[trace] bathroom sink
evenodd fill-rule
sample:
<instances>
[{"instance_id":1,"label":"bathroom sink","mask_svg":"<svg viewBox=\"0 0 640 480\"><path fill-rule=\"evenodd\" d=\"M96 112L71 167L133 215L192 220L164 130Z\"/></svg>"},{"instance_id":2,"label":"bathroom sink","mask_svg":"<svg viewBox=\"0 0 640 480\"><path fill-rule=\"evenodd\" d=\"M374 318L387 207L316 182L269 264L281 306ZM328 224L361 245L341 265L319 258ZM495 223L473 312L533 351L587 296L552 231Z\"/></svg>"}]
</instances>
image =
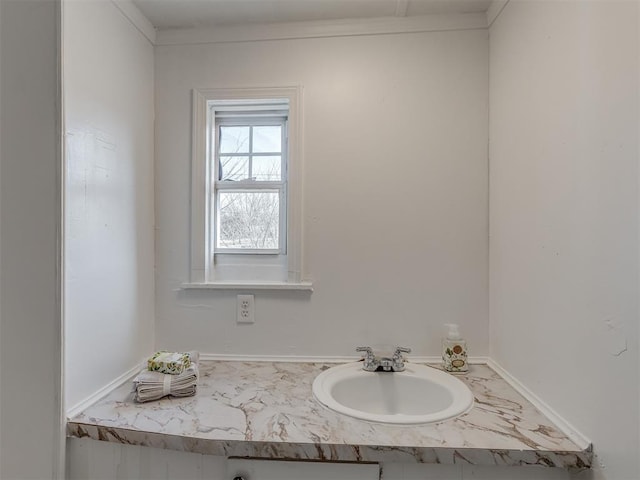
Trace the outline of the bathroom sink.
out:
<instances>
[{"instance_id":1,"label":"bathroom sink","mask_svg":"<svg viewBox=\"0 0 640 480\"><path fill-rule=\"evenodd\" d=\"M315 379L312 387L315 398L325 406L337 412L360 419L375 422L405 425L438 422L451 419L469 411L473 405L473 396L470 390L462 381L447 373L429 366L407 363L404 372L370 372L362 370L362 362L355 362L332 367L322 372Z\"/></svg>"}]
</instances>

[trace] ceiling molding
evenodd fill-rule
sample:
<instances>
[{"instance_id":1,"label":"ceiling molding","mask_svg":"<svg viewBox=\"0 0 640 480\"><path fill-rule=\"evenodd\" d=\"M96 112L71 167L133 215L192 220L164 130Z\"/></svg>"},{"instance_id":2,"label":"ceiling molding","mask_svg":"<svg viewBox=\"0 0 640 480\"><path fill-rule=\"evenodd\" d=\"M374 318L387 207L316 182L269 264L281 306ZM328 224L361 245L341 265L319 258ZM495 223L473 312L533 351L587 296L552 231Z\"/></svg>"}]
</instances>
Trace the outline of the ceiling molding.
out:
<instances>
[{"instance_id":1,"label":"ceiling molding","mask_svg":"<svg viewBox=\"0 0 640 480\"><path fill-rule=\"evenodd\" d=\"M157 31L155 44L160 46L258 41L371 35L468 30L486 29L488 25L486 13L470 13L466 14L449 14L406 17L393 17L311 22L305 22L270 24L259 24L236 26L221 26L210 28L184 29L166 29Z\"/></svg>"},{"instance_id":2,"label":"ceiling molding","mask_svg":"<svg viewBox=\"0 0 640 480\"><path fill-rule=\"evenodd\" d=\"M488 27L491 27L494 22L503 10L509 1L510 0L493 0L490 5L486 12L487 22Z\"/></svg>"},{"instance_id":3,"label":"ceiling molding","mask_svg":"<svg viewBox=\"0 0 640 480\"><path fill-rule=\"evenodd\" d=\"M396 7L395 16L398 17L406 17L409 5L409 0L397 0Z\"/></svg>"},{"instance_id":4,"label":"ceiling molding","mask_svg":"<svg viewBox=\"0 0 640 480\"><path fill-rule=\"evenodd\" d=\"M135 4L130 0L110 0L132 24L151 44L155 45L156 41L156 29L151 23L141 12Z\"/></svg>"}]
</instances>

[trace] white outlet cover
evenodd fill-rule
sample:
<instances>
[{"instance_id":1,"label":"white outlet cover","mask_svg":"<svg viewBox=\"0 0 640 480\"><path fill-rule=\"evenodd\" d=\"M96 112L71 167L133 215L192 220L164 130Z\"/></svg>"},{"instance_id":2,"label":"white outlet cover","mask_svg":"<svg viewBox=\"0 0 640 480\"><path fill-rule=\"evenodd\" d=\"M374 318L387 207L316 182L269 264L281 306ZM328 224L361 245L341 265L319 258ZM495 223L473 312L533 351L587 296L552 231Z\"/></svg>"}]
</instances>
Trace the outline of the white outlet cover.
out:
<instances>
[{"instance_id":1,"label":"white outlet cover","mask_svg":"<svg viewBox=\"0 0 640 480\"><path fill-rule=\"evenodd\" d=\"M236 319L237 323L255 323L254 308L254 295L237 295Z\"/></svg>"}]
</instances>

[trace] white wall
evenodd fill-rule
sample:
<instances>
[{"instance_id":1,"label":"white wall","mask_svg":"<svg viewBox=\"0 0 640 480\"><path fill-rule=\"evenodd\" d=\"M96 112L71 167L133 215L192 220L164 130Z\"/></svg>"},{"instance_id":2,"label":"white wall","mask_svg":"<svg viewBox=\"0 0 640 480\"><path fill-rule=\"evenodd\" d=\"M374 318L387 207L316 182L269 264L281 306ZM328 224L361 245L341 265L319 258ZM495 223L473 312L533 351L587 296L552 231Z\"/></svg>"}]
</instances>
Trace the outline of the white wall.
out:
<instances>
[{"instance_id":1,"label":"white wall","mask_svg":"<svg viewBox=\"0 0 640 480\"><path fill-rule=\"evenodd\" d=\"M65 254L65 383L66 407L70 408L139 363L153 348L154 283L153 196L153 47L111 1L91 2L65 1L64 6L64 72L66 139Z\"/></svg>"},{"instance_id":2,"label":"white wall","mask_svg":"<svg viewBox=\"0 0 640 480\"><path fill-rule=\"evenodd\" d=\"M459 322L469 342L471 356L488 354L487 260L487 31L465 31L156 47L156 263L156 347L174 349L194 348L204 352L250 354L349 355L358 344L394 344L411 346L417 354L439 355L442 323ZM189 279L189 231L191 111L190 92L192 88L302 85L304 89L304 210L305 266L314 283L314 293L255 293L255 325L235 325L235 292L181 291L179 285Z\"/></svg>"},{"instance_id":3,"label":"white wall","mask_svg":"<svg viewBox=\"0 0 640 480\"><path fill-rule=\"evenodd\" d=\"M57 478L61 435L61 321L59 292L60 264L59 222L60 214L60 103L58 75L58 21L59 1L0 1L0 142L0 228L2 232L0 282L0 386L0 404L0 479Z\"/></svg>"},{"instance_id":4,"label":"white wall","mask_svg":"<svg viewBox=\"0 0 640 480\"><path fill-rule=\"evenodd\" d=\"M553 2L511 1L490 29L490 296L491 356L592 440L602 468L583 476L613 480L640 479L638 428L638 152L638 4L634 2Z\"/></svg>"}]
</instances>

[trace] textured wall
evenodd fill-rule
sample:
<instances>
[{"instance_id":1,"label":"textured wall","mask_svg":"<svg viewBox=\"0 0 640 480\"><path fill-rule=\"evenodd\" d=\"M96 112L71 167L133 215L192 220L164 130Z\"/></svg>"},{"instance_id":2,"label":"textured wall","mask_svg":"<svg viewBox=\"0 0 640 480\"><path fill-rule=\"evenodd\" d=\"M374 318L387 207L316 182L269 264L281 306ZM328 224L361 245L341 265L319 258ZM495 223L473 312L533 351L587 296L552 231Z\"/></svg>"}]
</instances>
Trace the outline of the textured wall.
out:
<instances>
[{"instance_id":1,"label":"textured wall","mask_svg":"<svg viewBox=\"0 0 640 480\"><path fill-rule=\"evenodd\" d=\"M510 2L490 30L490 234L490 300L491 356L591 439L604 469L593 474L612 480L640 479L638 464L638 246L638 4L634 2L522 2Z\"/></svg>"},{"instance_id":2,"label":"textured wall","mask_svg":"<svg viewBox=\"0 0 640 480\"><path fill-rule=\"evenodd\" d=\"M70 408L133 367L152 351L153 345L154 276L153 239L153 47L112 2L69 2L64 3L64 67L66 147L65 180L65 358L66 406Z\"/></svg>"},{"instance_id":3,"label":"textured wall","mask_svg":"<svg viewBox=\"0 0 640 480\"><path fill-rule=\"evenodd\" d=\"M156 331L158 348L192 348L211 353L302 355L349 355L358 344L395 344L411 346L418 355L439 355L442 323L458 322L469 341L470 355L488 354L487 285L487 140L488 42L486 30L464 31L156 47L156 265ZM305 266L314 283L314 293L255 293L255 325L235 325L235 292L181 291L179 286L189 278L190 129L192 88L302 85L303 89L304 197L303 207Z\"/></svg>"}]
</instances>

